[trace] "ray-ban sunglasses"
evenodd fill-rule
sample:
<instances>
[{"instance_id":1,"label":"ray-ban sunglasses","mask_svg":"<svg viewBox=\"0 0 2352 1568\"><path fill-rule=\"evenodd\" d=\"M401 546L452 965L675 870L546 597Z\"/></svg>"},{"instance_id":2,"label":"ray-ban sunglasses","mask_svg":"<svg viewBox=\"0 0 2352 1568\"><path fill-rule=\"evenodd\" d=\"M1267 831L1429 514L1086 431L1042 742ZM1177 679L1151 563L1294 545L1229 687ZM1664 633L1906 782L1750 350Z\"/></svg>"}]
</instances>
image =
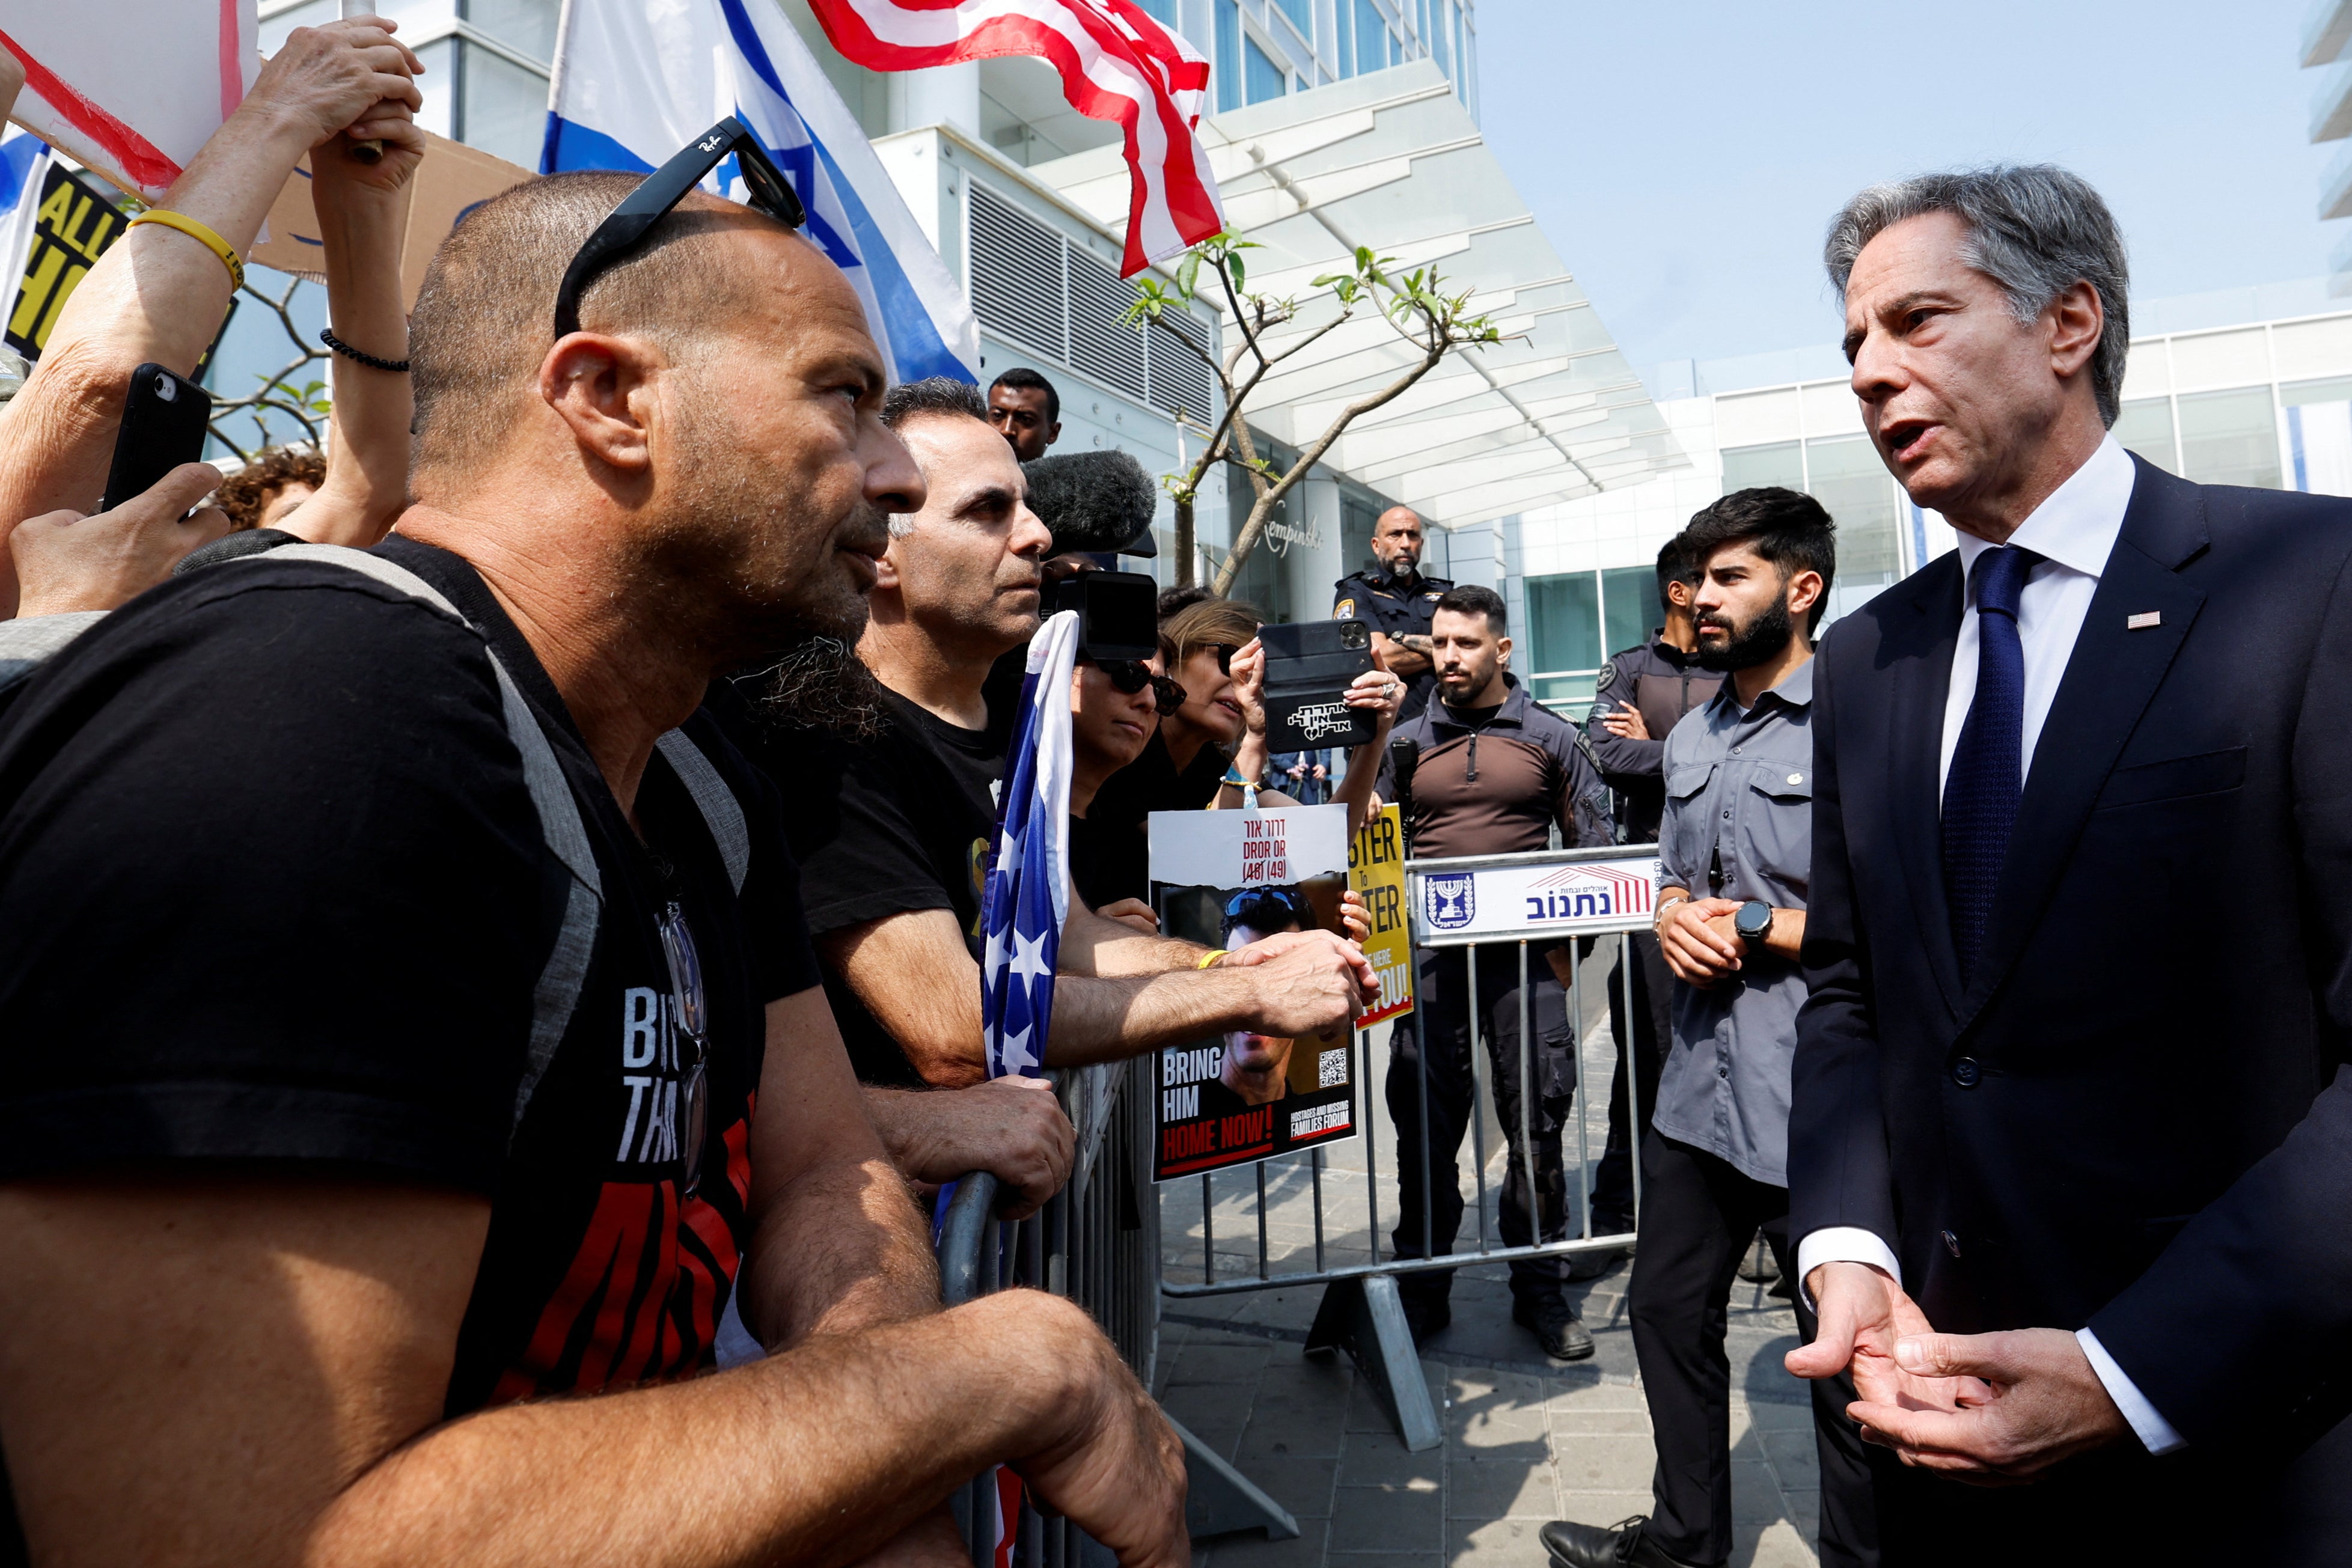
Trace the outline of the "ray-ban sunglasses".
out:
<instances>
[{"instance_id":1,"label":"ray-ban sunglasses","mask_svg":"<svg viewBox=\"0 0 2352 1568\"><path fill-rule=\"evenodd\" d=\"M797 231L806 224L808 214L798 194L751 131L737 118L730 115L650 173L593 231L569 264L555 298L554 326L558 340L580 329L579 297L597 278L642 246L654 227L730 153L737 155L751 207Z\"/></svg>"}]
</instances>

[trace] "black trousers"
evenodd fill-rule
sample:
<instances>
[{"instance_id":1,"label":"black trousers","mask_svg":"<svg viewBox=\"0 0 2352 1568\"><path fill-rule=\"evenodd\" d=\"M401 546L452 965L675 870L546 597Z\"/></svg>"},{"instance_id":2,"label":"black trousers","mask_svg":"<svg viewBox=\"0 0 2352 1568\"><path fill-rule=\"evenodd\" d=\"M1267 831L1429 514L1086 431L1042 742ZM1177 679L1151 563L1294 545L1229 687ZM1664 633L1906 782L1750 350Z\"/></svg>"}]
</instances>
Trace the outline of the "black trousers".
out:
<instances>
[{"instance_id":1,"label":"black trousers","mask_svg":"<svg viewBox=\"0 0 2352 1568\"><path fill-rule=\"evenodd\" d=\"M1384 1095L1396 1129L1400 1214L1391 1239L1395 1257L1444 1256L1453 1252L1464 1213L1457 1155L1475 1110L1470 1022L1475 1009L1486 1047L1496 1107L1511 1156L1500 1195L1499 1238L1505 1247L1562 1239L1570 1234L1561 1135L1575 1086L1575 1033L1567 1018L1566 997L1539 950L1528 951L1529 1017L1535 1037L1528 1055L1536 1093L1526 1108L1534 1152L1535 1185L1531 1201L1525 1158L1520 1150L1519 951L1517 943L1479 946L1475 1000L1471 994L1469 948L1422 949L1416 953L1416 1008L1392 1032ZM1564 1258L1513 1260L1510 1284L1517 1298L1557 1297L1568 1281ZM1399 1289L1410 1300L1442 1299L1451 1290L1451 1270L1403 1275ZM1429 1093L1421 1093L1425 1062Z\"/></svg>"},{"instance_id":2,"label":"black trousers","mask_svg":"<svg viewBox=\"0 0 2352 1568\"><path fill-rule=\"evenodd\" d=\"M1787 1252L1788 1189L1756 1181L1718 1157L1665 1137L1653 1129L1643 1142L1643 1200L1628 1307L1657 1453L1650 1534L1668 1554L1686 1563L1713 1565L1728 1561L1733 1545L1728 1432L1729 1368L1726 1346L1728 1301L1738 1262L1759 1228L1785 1272L1794 1266ZM1854 1397L1849 1379L1841 1378L1811 1385L1822 1497L1821 1562L1850 1568L1874 1568L1878 1561L1870 1460L1844 1408ZM1801 1335L1810 1342L1815 1323L1800 1301Z\"/></svg>"},{"instance_id":3,"label":"black trousers","mask_svg":"<svg viewBox=\"0 0 2352 1568\"><path fill-rule=\"evenodd\" d=\"M1634 1155L1650 1130L1659 1079L1671 1034L1672 977L1658 938L1648 932L1631 936L1631 1051L1623 985L1620 970L1613 968L1609 982L1609 1003L1616 1061L1610 1096L1607 1144L1597 1169L1591 1196L1596 1232L1631 1228L1635 1206L1632 1171ZM1637 1124L1629 1113L1628 1058L1633 1064L1640 1113Z\"/></svg>"}]
</instances>

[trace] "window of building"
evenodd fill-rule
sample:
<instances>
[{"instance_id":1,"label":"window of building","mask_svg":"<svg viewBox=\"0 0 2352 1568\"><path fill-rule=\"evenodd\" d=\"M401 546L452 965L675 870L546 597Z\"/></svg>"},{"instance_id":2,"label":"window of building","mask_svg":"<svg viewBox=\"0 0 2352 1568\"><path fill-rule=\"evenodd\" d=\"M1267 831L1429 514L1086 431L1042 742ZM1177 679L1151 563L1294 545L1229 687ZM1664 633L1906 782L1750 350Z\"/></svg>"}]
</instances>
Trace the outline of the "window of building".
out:
<instances>
[{"instance_id":1,"label":"window of building","mask_svg":"<svg viewBox=\"0 0 2352 1568\"><path fill-rule=\"evenodd\" d=\"M1806 442L1809 491L1829 511L1837 528L1835 585L1845 589L1892 585L1902 574L1897 487L1868 437L1859 435Z\"/></svg>"},{"instance_id":2,"label":"window of building","mask_svg":"<svg viewBox=\"0 0 2352 1568\"><path fill-rule=\"evenodd\" d=\"M1596 689L1598 668L1610 655L1642 643L1657 621L1656 576L1653 567L1638 566L1527 579L1525 655L1516 663L1528 671L1532 693L1538 700L1573 704L1591 701Z\"/></svg>"},{"instance_id":3,"label":"window of building","mask_svg":"<svg viewBox=\"0 0 2352 1568\"><path fill-rule=\"evenodd\" d=\"M2177 399L2183 476L2200 483L2281 488L2283 481L2273 394L2268 385L2237 390L2182 395Z\"/></svg>"},{"instance_id":4,"label":"window of building","mask_svg":"<svg viewBox=\"0 0 2352 1568\"><path fill-rule=\"evenodd\" d=\"M1450 35L1449 14L1452 10L1452 0L1433 0L1433 14L1429 35L1439 68L1451 76L1453 68Z\"/></svg>"},{"instance_id":5,"label":"window of building","mask_svg":"<svg viewBox=\"0 0 2352 1568\"><path fill-rule=\"evenodd\" d=\"M1372 0L1352 0L1355 23L1356 70L1360 73L1384 69L1392 63L1391 29Z\"/></svg>"},{"instance_id":6,"label":"window of building","mask_svg":"<svg viewBox=\"0 0 2352 1568\"><path fill-rule=\"evenodd\" d=\"M2168 396L2123 402L2112 433L2119 444L2166 471L2177 475L2180 472L2178 446L2173 425L2171 401Z\"/></svg>"},{"instance_id":7,"label":"window of building","mask_svg":"<svg viewBox=\"0 0 2352 1568\"><path fill-rule=\"evenodd\" d=\"M1215 26L1217 108L1221 113L1243 107L1242 26L1239 0L1218 0Z\"/></svg>"},{"instance_id":8,"label":"window of building","mask_svg":"<svg viewBox=\"0 0 2352 1568\"><path fill-rule=\"evenodd\" d=\"M534 58L545 61L552 61L560 13L558 0L461 0L460 16L482 32Z\"/></svg>"},{"instance_id":9,"label":"window of building","mask_svg":"<svg viewBox=\"0 0 2352 1568\"><path fill-rule=\"evenodd\" d=\"M1246 98L1248 103L1255 104L1285 95L1288 85L1288 73L1266 54L1253 37L1243 40L1245 52Z\"/></svg>"},{"instance_id":10,"label":"window of building","mask_svg":"<svg viewBox=\"0 0 2352 1568\"><path fill-rule=\"evenodd\" d=\"M1315 35L1312 0L1274 0L1275 5L1296 26L1302 39L1312 42Z\"/></svg>"},{"instance_id":11,"label":"window of building","mask_svg":"<svg viewBox=\"0 0 2352 1568\"><path fill-rule=\"evenodd\" d=\"M1792 441L1723 451L1723 489L1726 494L1752 487L1779 486L1801 490L1805 487L1802 447L1800 442Z\"/></svg>"},{"instance_id":12,"label":"window of building","mask_svg":"<svg viewBox=\"0 0 2352 1568\"><path fill-rule=\"evenodd\" d=\"M528 169L537 169L546 131L549 79L478 45L461 42L458 57L457 139Z\"/></svg>"},{"instance_id":13,"label":"window of building","mask_svg":"<svg viewBox=\"0 0 2352 1568\"><path fill-rule=\"evenodd\" d=\"M1179 25L1176 11L1176 0L1135 0L1139 8L1169 28L1173 29Z\"/></svg>"},{"instance_id":14,"label":"window of building","mask_svg":"<svg viewBox=\"0 0 2352 1568\"><path fill-rule=\"evenodd\" d=\"M1338 75L1343 79L1357 74L1354 37L1354 12L1349 0L1335 0L1334 9L1335 40L1334 54L1338 63Z\"/></svg>"},{"instance_id":15,"label":"window of building","mask_svg":"<svg viewBox=\"0 0 2352 1568\"><path fill-rule=\"evenodd\" d=\"M2281 402L2285 406L2294 488L2306 493L2352 497L2352 378L2333 378L2281 386Z\"/></svg>"}]
</instances>

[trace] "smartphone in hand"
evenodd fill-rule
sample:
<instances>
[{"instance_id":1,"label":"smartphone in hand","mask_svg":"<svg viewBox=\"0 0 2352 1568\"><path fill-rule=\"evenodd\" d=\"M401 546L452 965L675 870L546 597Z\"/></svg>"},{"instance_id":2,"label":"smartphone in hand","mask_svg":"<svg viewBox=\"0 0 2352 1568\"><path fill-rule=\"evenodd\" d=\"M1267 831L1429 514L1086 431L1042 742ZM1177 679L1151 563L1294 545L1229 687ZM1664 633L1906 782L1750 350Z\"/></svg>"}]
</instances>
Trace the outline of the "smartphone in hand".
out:
<instances>
[{"instance_id":1,"label":"smartphone in hand","mask_svg":"<svg viewBox=\"0 0 2352 1568\"><path fill-rule=\"evenodd\" d=\"M1331 621L1261 626L1259 638L1266 658L1264 694L1268 749L1276 752L1360 746L1372 740L1379 722L1373 711L1348 706L1344 696L1359 674L1375 668L1371 653L1371 627L1362 621Z\"/></svg>"},{"instance_id":2,"label":"smartphone in hand","mask_svg":"<svg viewBox=\"0 0 2352 1568\"><path fill-rule=\"evenodd\" d=\"M133 372L100 510L110 510L148 491L179 465L202 460L207 433L211 398L203 386L156 363L143 363Z\"/></svg>"}]
</instances>

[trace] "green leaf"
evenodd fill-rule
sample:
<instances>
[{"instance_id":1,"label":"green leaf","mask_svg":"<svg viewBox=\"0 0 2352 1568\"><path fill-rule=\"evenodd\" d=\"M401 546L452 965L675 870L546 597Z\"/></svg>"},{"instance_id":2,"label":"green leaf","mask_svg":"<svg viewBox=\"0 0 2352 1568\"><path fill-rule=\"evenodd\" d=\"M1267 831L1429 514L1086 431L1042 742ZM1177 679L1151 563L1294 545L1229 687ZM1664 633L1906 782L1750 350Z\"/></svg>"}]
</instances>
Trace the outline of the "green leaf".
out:
<instances>
[{"instance_id":1,"label":"green leaf","mask_svg":"<svg viewBox=\"0 0 2352 1568\"><path fill-rule=\"evenodd\" d=\"M1243 260L1236 253L1226 256L1224 265L1237 293L1245 287L1246 268Z\"/></svg>"},{"instance_id":2,"label":"green leaf","mask_svg":"<svg viewBox=\"0 0 2352 1568\"><path fill-rule=\"evenodd\" d=\"M1187 254L1178 271L1177 286L1181 294L1189 299L1196 291L1198 272L1202 259L1202 250L1197 246Z\"/></svg>"}]
</instances>

